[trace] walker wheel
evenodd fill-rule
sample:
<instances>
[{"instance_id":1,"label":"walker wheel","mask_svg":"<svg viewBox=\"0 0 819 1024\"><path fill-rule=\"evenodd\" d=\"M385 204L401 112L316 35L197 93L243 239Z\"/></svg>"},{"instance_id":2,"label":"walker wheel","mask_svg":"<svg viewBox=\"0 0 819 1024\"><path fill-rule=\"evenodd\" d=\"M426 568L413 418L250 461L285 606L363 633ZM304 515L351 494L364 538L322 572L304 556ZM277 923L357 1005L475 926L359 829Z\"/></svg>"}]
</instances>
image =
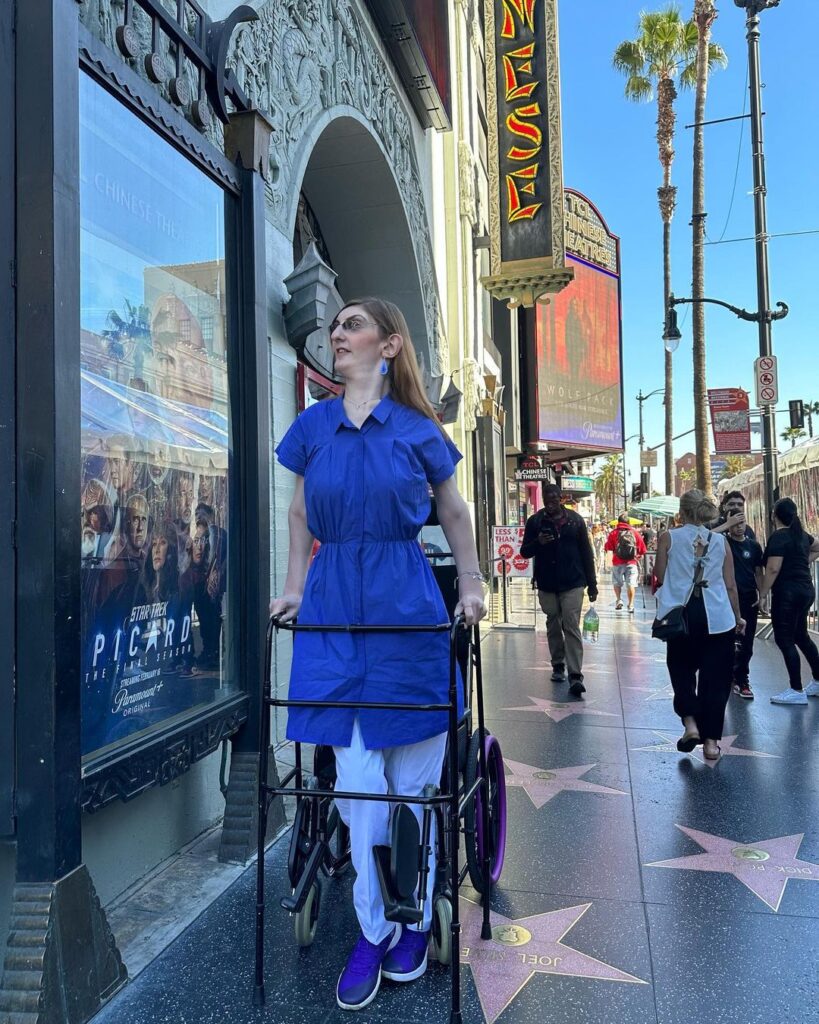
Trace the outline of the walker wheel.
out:
<instances>
[{"instance_id":1,"label":"walker wheel","mask_svg":"<svg viewBox=\"0 0 819 1024\"><path fill-rule=\"evenodd\" d=\"M484 733L483 740L488 778L488 835L485 834L482 807L487 794L480 788L464 810L466 841L466 857L470 879L475 889L485 896L500 877L504 861L506 838L506 797L504 768L500 746L496 738L488 733ZM465 774L465 789L470 789L480 772L480 734L477 730L471 737ZM489 880L485 879L483 861L486 850L489 858Z\"/></svg>"},{"instance_id":2,"label":"walker wheel","mask_svg":"<svg viewBox=\"0 0 819 1024\"><path fill-rule=\"evenodd\" d=\"M294 915L294 932L297 945L301 947L308 947L313 943L317 929L320 908L321 894L320 884L316 880L310 888L302 910Z\"/></svg>"},{"instance_id":3,"label":"walker wheel","mask_svg":"<svg viewBox=\"0 0 819 1024\"><path fill-rule=\"evenodd\" d=\"M432 957L445 966L450 964L452 955L452 937L451 933L452 913L452 904L447 896L440 896L435 900L432 920L431 951Z\"/></svg>"}]
</instances>

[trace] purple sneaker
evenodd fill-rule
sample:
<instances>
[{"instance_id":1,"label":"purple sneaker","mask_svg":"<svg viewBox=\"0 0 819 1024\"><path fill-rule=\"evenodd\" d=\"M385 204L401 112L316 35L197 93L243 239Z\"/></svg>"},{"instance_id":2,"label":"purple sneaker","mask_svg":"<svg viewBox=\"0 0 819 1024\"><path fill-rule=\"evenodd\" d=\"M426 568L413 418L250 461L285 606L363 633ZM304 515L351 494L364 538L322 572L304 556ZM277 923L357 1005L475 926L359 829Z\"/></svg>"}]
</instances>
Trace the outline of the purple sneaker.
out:
<instances>
[{"instance_id":1,"label":"purple sneaker","mask_svg":"<svg viewBox=\"0 0 819 1024\"><path fill-rule=\"evenodd\" d=\"M385 955L381 970L382 977L397 982L409 982L417 979L425 973L427 966L427 955L429 940L429 931L420 932L404 928L401 938L394 948Z\"/></svg>"},{"instance_id":2,"label":"purple sneaker","mask_svg":"<svg viewBox=\"0 0 819 1024\"><path fill-rule=\"evenodd\" d=\"M393 933L377 945L371 943L361 934L337 983L337 1002L339 1007L346 1010L359 1010L369 1005L377 995L380 985L382 964L388 952L400 939L403 929L398 925Z\"/></svg>"}]
</instances>

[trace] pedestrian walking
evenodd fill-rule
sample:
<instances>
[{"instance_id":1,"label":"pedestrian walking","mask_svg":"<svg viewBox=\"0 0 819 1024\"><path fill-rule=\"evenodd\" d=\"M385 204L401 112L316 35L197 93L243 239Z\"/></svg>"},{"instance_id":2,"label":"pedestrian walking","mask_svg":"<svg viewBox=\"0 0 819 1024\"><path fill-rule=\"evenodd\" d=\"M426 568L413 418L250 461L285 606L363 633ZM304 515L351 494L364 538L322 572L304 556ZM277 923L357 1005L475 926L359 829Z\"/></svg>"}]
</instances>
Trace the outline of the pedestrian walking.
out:
<instances>
[{"instance_id":1,"label":"pedestrian walking","mask_svg":"<svg viewBox=\"0 0 819 1024\"><path fill-rule=\"evenodd\" d=\"M624 513L619 516L617 525L611 532L606 541L605 550L612 552L612 577L616 610L623 610L622 591L625 586L626 592L628 614L634 614L634 601L639 578L639 561L646 553L646 546L642 536L629 523L629 516Z\"/></svg>"},{"instance_id":2,"label":"pedestrian walking","mask_svg":"<svg viewBox=\"0 0 819 1024\"><path fill-rule=\"evenodd\" d=\"M710 760L719 759L725 709L730 694L735 635L746 628L740 612L732 558L724 537L709 531L706 525L717 516L717 507L701 490L689 490L680 499L680 526L663 534L659 539L655 572L659 583L657 621L667 619L682 607L687 628L685 634L668 638L666 660L674 695L674 711L681 719L685 731L677 742L678 751L689 752L702 742L704 756Z\"/></svg>"},{"instance_id":3,"label":"pedestrian walking","mask_svg":"<svg viewBox=\"0 0 819 1024\"><path fill-rule=\"evenodd\" d=\"M592 529L592 543L594 551L596 571L599 576L605 571L605 546L606 534L605 527L600 523L596 523Z\"/></svg>"},{"instance_id":4,"label":"pedestrian walking","mask_svg":"<svg viewBox=\"0 0 819 1024\"><path fill-rule=\"evenodd\" d=\"M343 396L315 404L299 415L275 450L281 464L298 475L289 514L290 548L284 594L272 601L271 614L303 624L428 625L447 621L443 598L417 538L430 512L428 484L433 488L439 520L456 563L460 596L456 609L470 626L486 615L482 581L468 509L457 490L453 473L461 455L440 427L425 393L404 315L393 304L376 298L347 303L329 328L336 373L346 382ZM317 632L295 634L289 698L303 700L447 704L449 697L449 647L447 634L334 634ZM290 708L287 738L334 747L338 790L371 794L422 794L426 785L439 785L446 739L447 713L388 712L373 710ZM421 924L405 928L387 921L372 847L389 844L389 805L386 801L339 800L339 812L350 830L352 863L357 873L352 895L361 932L337 984L337 1005L346 1010L362 1009L376 997L382 977L405 983L425 973L433 900L426 900ZM322 543L308 570L314 537Z\"/></svg>"},{"instance_id":5,"label":"pedestrian walking","mask_svg":"<svg viewBox=\"0 0 819 1024\"><path fill-rule=\"evenodd\" d=\"M747 701L755 698L750 685L749 668L753 652L759 612L759 590L762 580L763 551L761 546L749 532L744 516L744 497L738 492L734 492L734 509L728 512L731 522L725 536L732 554L741 616L746 622L745 633L736 639L733 675L733 692Z\"/></svg>"},{"instance_id":6,"label":"pedestrian walking","mask_svg":"<svg viewBox=\"0 0 819 1024\"><path fill-rule=\"evenodd\" d=\"M804 531L794 502L789 498L782 498L773 507L773 531L767 543L764 556L765 568L760 591L761 598L772 592L771 617L775 642L781 651L789 677L789 688L770 697L772 704L807 705L809 696L819 697L819 652L808 632L807 617L816 597L810 566L819 556L819 541ZM799 651L805 656L812 673L812 682L804 689L802 684Z\"/></svg>"},{"instance_id":7,"label":"pedestrian walking","mask_svg":"<svg viewBox=\"0 0 819 1024\"><path fill-rule=\"evenodd\" d=\"M561 490L556 484L545 483L542 488L544 507L527 520L521 547L522 557L534 559L534 575L540 606L546 617L553 682L564 682L568 668L569 692L579 698L585 691L582 669L583 649L580 620L585 588L592 603L598 596L594 554L585 522L580 515L566 508L561 502Z\"/></svg>"}]
</instances>

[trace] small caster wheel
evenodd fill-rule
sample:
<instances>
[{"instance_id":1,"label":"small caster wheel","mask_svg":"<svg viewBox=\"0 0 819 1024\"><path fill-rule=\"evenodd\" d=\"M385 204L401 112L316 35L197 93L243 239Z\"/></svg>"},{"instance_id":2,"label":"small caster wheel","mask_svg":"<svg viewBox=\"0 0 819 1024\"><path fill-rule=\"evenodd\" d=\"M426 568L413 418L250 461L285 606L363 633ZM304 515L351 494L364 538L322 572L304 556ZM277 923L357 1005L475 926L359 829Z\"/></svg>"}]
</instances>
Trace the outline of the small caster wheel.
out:
<instances>
[{"instance_id":1,"label":"small caster wheel","mask_svg":"<svg viewBox=\"0 0 819 1024\"><path fill-rule=\"evenodd\" d=\"M317 929L320 908L321 892L319 882L314 882L309 891L304 905L301 911L294 915L294 932L297 945L301 947L308 947L313 943Z\"/></svg>"},{"instance_id":2,"label":"small caster wheel","mask_svg":"<svg viewBox=\"0 0 819 1024\"><path fill-rule=\"evenodd\" d=\"M450 964L452 955L451 929L452 919L452 905L448 897L440 896L435 900L432 921L431 952L433 957L441 964L445 966Z\"/></svg>"}]
</instances>

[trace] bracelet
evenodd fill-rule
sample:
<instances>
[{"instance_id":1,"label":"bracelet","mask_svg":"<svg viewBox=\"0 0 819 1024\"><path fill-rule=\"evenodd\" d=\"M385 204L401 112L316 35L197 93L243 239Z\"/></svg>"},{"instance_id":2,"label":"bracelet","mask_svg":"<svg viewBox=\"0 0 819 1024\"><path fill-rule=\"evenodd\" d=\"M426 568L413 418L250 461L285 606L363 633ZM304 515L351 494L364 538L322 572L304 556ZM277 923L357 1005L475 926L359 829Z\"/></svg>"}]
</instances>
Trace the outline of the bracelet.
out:
<instances>
[{"instance_id":1,"label":"bracelet","mask_svg":"<svg viewBox=\"0 0 819 1024\"><path fill-rule=\"evenodd\" d=\"M459 574L457 578L459 580L464 577L469 577L478 581L484 584L487 582L485 576L481 572L477 571L471 571Z\"/></svg>"}]
</instances>

